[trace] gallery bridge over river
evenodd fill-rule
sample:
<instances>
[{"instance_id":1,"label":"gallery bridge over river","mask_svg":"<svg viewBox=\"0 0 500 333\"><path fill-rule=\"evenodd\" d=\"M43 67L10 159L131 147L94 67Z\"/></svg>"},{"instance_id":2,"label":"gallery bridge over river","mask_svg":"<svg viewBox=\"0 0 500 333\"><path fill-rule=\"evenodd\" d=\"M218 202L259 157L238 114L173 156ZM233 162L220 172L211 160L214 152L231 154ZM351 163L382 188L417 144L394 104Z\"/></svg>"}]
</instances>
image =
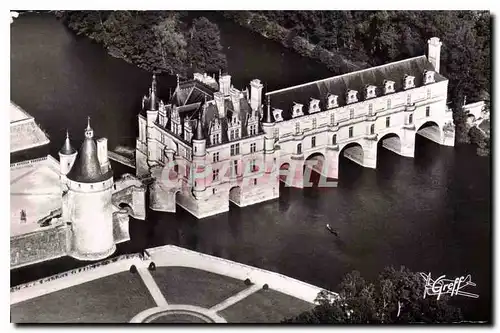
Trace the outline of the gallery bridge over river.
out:
<instances>
[{"instance_id":1,"label":"gallery bridge over river","mask_svg":"<svg viewBox=\"0 0 500 333\"><path fill-rule=\"evenodd\" d=\"M439 73L441 41L434 36L428 42L429 54L265 93L266 103L262 100L264 84L258 79L250 80L249 87L239 91L231 83L231 75L219 73L218 81L208 74L195 73L193 79L181 82L178 75L176 89L165 104L157 95L157 80L154 74L148 96L144 96L138 118L139 135L136 142L136 171L138 176L150 174L156 179L151 189L150 209L175 213L176 203L198 218L202 218L228 211L230 201L241 207L279 198L279 177L289 186L301 188L310 180L304 178L306 168L312 168L326 178L338 179L339 156L343 156L364 167L376 169L378 148L383 147L404 157L414 157L415 136L419 134L441 145L454 146L455 137L452 113L447 104L448 80ZM172 163L176 168L174 182L170 177Z\"/></svg>"}]
</instances>

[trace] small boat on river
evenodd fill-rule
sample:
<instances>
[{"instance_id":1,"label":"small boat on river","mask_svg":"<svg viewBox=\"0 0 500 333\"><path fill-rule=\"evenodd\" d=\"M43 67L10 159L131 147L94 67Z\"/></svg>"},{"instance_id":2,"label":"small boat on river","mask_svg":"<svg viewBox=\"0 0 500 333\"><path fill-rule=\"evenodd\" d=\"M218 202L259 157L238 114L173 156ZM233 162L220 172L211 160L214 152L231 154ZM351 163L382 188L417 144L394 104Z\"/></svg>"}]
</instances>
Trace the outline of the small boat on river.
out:
<instances>
[{"instance_id":1,"label":"small boat on river","mask_svg":"<svg viewBox=\"0 0 500 333\"><path fill-rule=\"evenodd\" d=\"M338 236L337 230L336 232L329 224L326 224L326 229L336 236Z\"/></svg>"}]
</instances>

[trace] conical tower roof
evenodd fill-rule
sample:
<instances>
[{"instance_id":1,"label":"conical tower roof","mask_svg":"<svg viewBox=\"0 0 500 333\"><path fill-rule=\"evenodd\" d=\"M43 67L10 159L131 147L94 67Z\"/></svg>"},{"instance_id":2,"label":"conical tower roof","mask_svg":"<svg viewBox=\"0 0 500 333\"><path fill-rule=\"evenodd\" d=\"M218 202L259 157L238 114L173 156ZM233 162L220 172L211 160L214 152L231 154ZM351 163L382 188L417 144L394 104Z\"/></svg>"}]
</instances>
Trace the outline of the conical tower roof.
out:
<instances>
[{"instance_id":1,"label":"conical tower roof","mask_svg":"<svg viewBox=\"0 0 500 333\"><path fill-rule=\"evenodd\" d=\"M201 118L201 112L200 110L199 116L197 120L196 130L193 139L196 140L203 140L205 139L203 131L202 123Z\"/></svg>"},{"instance_id":2,"label":"conical tower roof","mask_svg":"<svg viewBox=\"0 0 500 333\"><path fill-rule=\"evenodd\" d=\"M267 102L267 107L265 113L264 111L263 123L273 123L275 122L274 117L271 111L270 98L268 95Z\"/></svg>"},{"instance_id":3,"label":"conical tower roof","mask_svg":"<svg viewBox=\"0 0 500 333\"><path fill-rule=\"evenodd\" d=\"M63 155L73 155L76 151L72 146L69 137L69 133L67 130L66 135L65 143L60 150L59 153Z\"/></svg>"},{"instance_id":4,"label":"conical tower roof","mask_svg":"<svg viewBox=\"0 0 500 333\"><path fill-rule=\"evenodd\" d=\"M90 120L85 131L85 138L80 149L72 168L67 175L67 178L73 181L84 183L95 183L107 180L112 176L112 172L110 168L106 171L102 172L98 158L97 151L97 147L94 139L93 138L93 131L90 125Z\"/></svg>"}]
</instances>

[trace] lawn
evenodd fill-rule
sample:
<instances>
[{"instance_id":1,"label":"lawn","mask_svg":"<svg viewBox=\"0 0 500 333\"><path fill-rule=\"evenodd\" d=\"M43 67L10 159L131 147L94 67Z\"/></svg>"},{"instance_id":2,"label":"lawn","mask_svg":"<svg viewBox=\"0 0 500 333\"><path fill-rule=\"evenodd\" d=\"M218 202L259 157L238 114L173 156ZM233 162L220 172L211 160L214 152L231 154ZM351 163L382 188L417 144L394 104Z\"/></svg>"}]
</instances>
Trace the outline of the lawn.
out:
<instances>
[{"instance_id":1,"label":"lawn","mask_svg":"<svg viewBox=\"0 0 500 333\"><path fill-rule=\"evenodd\" d=\"M312 309L314 305L294 297L270 289L268 290L260 290L237 303L217 313L231 323L279 323L286 318L298 315L302 312Z\"/></svg>"},{"instance_id":2,"label":"lawn","mask_svg":"<svg viewBox=\"0 0 500 333\"><path fill-rule=\"evenodd\" d=\"M233 295L247 288L243 281L201 270L185 267L159 267L151 273L158 286L168 303L173 304L186 304L209 308L219 303Z\"/></svg>"},{"instance_id":3,"label":"lawn","mask_svg":"<svg viewBox=\"0 0 500 333\"><path fill-rule=\"evenodd\" d=\"M139 275L126 271L88 282L22 302L11 305L11 323L123 323L128 322L138 313L156 305Z\"/></svg>"}]
</instances>

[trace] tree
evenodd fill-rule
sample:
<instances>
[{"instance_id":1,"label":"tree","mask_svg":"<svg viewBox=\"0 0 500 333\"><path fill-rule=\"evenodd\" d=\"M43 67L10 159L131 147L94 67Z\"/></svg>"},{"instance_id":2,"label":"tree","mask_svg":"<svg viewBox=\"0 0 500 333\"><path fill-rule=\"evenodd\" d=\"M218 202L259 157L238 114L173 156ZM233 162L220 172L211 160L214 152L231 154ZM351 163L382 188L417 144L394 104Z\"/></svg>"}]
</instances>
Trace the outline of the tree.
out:
<instances>
[{"instance_id":1,"label":"tree","mask_svg":"<svg viewBox=\"0 0 500 333\"><path fill-rule=\"evenodd\" d=\"M179 31L178 26L178 21L175 15L172 15L167 17L157 24L152 27L152 30L157 41L157 49L160 54L161 60L159 66L162 70L160 71L169 71L172 75L174 69L182 67L186 59L186 49L187 43L182 32Z\"/></svg>"},{"instance_id":2,"label":"tree","mask_svg":"<svg viewBox=\"0 0 500 333\"><path fill-rule=\"evenodd\" d=\"M376 284L369 283L362 278L359 272L355 271L346 275L338 288L339 297L333 297L324 291L319 293L316 300L318 305L312 310L301 314L296 317L285 320L284 323L318 323L369 324L414 323L448 323L460 321L462 317L460 309L448 305L446 297L441 296L440 300L434 297L423 297L425 282L419 274L410 271L403 266L398 270L391 267L386 269L380 274Z\"/></svg>"},{"instance_id":3,"label":"tree","mask_svg":"<svg viewBox=\"0 0 500 333\"><path fill-rule=\"evenodd\" d=\"M190 28L187 50L187 54L188 60L194 71L207 71L216 72L227 67L227 62L220 39L220 32L216 24L212 23L206 17L201 17L193 20L191 30Z\"/></svg>"}]
</instances>

